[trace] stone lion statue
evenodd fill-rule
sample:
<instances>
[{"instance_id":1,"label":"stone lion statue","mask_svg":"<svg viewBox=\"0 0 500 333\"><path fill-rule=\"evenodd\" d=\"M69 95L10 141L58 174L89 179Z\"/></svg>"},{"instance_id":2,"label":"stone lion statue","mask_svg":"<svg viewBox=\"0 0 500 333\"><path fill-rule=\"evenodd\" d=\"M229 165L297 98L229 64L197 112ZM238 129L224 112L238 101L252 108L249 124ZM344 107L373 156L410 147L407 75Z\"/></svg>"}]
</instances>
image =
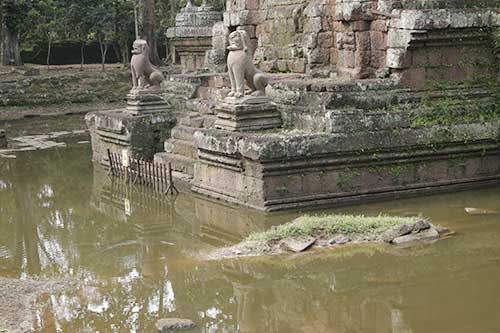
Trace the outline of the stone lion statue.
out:
<instances>
[{"instance_id":1,"label":"stone lion statue","mask_svg":"<svg viewBox=\"0 0 500 333\"><path fill-rule=\"evenodd\" d=\"M161 72L152 65L149 59L149 54L150 50L146 40L140 39L134 40L131 61L131 68L133 84L133 90L141 90L155 87L159 87L164 78Z\"/></svg>"},{"instance_id":2,"label":"stone lion statue","mask_svg":"<svg viewBox=\"0 0 500 333\"><path fill-rule=\"evenodd\" d=\"M236 30L229 35L229 44L228 48L229 52L227 60L228 69L231 85L231 92L227 95L230 97L240 98L244 96L245 92L245 82L252 91L252 96L265 96L265 89L268 83L267 77L254 66L252 57L248 48L249 40L246 31Z\"/></svg>"}]
</instances>

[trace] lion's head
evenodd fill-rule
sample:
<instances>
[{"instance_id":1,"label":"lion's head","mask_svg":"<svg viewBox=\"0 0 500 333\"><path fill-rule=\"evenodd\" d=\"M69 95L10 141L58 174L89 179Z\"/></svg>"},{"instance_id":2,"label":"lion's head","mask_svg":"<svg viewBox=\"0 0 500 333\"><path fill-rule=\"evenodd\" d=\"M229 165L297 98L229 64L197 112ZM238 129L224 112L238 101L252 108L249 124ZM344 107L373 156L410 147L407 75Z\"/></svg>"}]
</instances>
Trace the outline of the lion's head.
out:
<instances>
[{"instance_id":1,"label":"lion's head","mask_svg":"<svg viewBox=\"0 0 500 333\"><path fill-rule=\"evenodd\" d=\"M246 32L242 30L236 30L229 35L229 44L228 49L229 51L233 51L242 50L247 51L248 47L247 48L248 42L248 37Z\"/></svg>"},{"instance_id":2,"label":"lion's head","mask_svg":"<svg viewBox=\"0 0 500 333\"><path fill-rule=\"evenodd\" d=\"M148 55L149 49L149 47L146 40L140 39L138 39L134 41L133 46L132 54L137 55L141 54Z\"/></svg>"}]
</instances>

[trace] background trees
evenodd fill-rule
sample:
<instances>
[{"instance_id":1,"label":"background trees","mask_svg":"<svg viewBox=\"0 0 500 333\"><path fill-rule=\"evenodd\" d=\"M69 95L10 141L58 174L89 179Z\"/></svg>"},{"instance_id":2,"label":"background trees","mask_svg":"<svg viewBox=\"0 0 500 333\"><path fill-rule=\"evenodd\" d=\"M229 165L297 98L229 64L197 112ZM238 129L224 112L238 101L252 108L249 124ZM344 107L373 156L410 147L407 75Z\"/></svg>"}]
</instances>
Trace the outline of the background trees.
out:
<instances>
[{"instance_id":1,"label":"background trees","mask_svg":"<svg viewBox=\"0 0 500 333\"><path fill-rule=\"evenodd\" d=\"M147 40L153 52L151 54L153 63L161 64L158 48L166 43L165 36L167 29L175 24L175 14L186 4L186 0L0 0L0 60L2 65L22 65L21 51L28 52L33 55L44 55L44 62L50 67L54 45L64 43L79 45L80 53L76 62L80 62L82 70L86 60L86 51L88 47L98 45L103 69L109 52L114 52L115 57L127 65L129 59L132 41L137 37L141 37ZM224 0L207 0L217 9L222 10L224 6ZM202 0L196 0L197 5L201 4Z\"/></svg>"},{"instance_id":2,"label":"background trees","mask_svg":"<svg viewBox=\"0 0 500 333\"><path fill-rule=\"evenodd\" d=\"M21 55L20 54L19 33L24 21L22 13L23 9L23 4L15 0L1 0L0 7L0 58L2 65L15 65L17 66L22 65Z\"/></svg>"}]
</instances>

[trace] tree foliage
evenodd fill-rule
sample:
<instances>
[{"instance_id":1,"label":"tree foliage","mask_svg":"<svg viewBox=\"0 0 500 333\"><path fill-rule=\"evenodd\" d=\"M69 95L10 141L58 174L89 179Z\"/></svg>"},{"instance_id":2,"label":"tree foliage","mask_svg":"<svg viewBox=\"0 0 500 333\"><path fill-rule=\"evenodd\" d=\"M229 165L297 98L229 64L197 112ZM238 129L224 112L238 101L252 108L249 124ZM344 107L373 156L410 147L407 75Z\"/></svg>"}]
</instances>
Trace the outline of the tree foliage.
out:
<instances>
[{"instance_id":1,"label":"tree foliage","mask_svg":"<svg viewBox=\"0 0 500 333\"><path fill-rule=\"evenodd\" d=\"M81 64L85 63L84 54L85 46L92 42L100 43L104 64L107 50L111 48L124 63L128 63L131 43L135 37L134 14L134 9L143 2L153 6L152 31L148 32L153 44L161 45L165 43L166 30L175 24L175 15L186 4L186 0L52 0L0 0L1 18L8 30L16 35L23 50L47 50L47 64L50 64L50 47L53 43L64 42L73 42L81 45ZM225 0L208 0L207 2L219 10L223 10ZM200 6L202 0L194 1Z\"/></svg>"}]
</instances>

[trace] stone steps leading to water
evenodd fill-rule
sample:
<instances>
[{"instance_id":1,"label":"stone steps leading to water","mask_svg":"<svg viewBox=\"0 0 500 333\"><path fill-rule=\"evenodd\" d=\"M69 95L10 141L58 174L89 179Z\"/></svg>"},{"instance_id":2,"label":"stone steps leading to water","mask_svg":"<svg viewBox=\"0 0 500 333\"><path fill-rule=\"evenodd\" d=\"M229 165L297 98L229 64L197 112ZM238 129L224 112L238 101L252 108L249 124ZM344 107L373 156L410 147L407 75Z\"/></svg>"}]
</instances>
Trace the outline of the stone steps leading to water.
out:
<instances>
[{"instance_id":1,"label":"stone steps leading to water","mask_svg":"<svg viewBox=\"0 0 500 333\"><path fill-rule=\"evenodd\" d=\"M180 173L184 174L190 178L191 178L194 173L194 166L195 160L178 154L173 154L165 152L161 153L157 153L154 158L155 162L166 164L171 163L174 170Z\"/></svg>"},{"instance_id":2,"label":"stone steps leading to water","mask_svg":"<svg viewBox=\"0 0 500 333\"><path fill-rule=\"evenodd\" d=\"M174 139L170 138L172 139L166 140L164 145L165 147L165 152L173 154L177 154L193 159L197 159L197 149L192 140L190 141Z\"/></svg>"},{"instance_id":3,"label":"stone steps leading to water","mask_svg":"<svg viewBox=\"0 0 500 333\"><path fill-rule=\"evenodd\" d=\"M195 132L202 129L213 127L216 117L213 112L212 102L198 99L189 102L188 109L189 111L185 113L183 117L179 119L178 124L172 129L171 138L165 141L164 145L165 149L164 153L155 154L155 161L166 163L172 163L174 171L181 174L185 178L192 178L194 171L194 164L197 159L197 148L194 143L193 138Z\"/></svg>"},{"instance_id":4,"label":"stone steps leading to water","mask_svg":"<svg viewBox=\"0 0 500 333\"><path fill-rule=\"evenodd\" d=\"M192 138L194 134L200 128L195 128L187 126L181 125L177 125L172 129L171 136L174 139L189 141L193 139Z\"/></svg>"}]
</instances>

